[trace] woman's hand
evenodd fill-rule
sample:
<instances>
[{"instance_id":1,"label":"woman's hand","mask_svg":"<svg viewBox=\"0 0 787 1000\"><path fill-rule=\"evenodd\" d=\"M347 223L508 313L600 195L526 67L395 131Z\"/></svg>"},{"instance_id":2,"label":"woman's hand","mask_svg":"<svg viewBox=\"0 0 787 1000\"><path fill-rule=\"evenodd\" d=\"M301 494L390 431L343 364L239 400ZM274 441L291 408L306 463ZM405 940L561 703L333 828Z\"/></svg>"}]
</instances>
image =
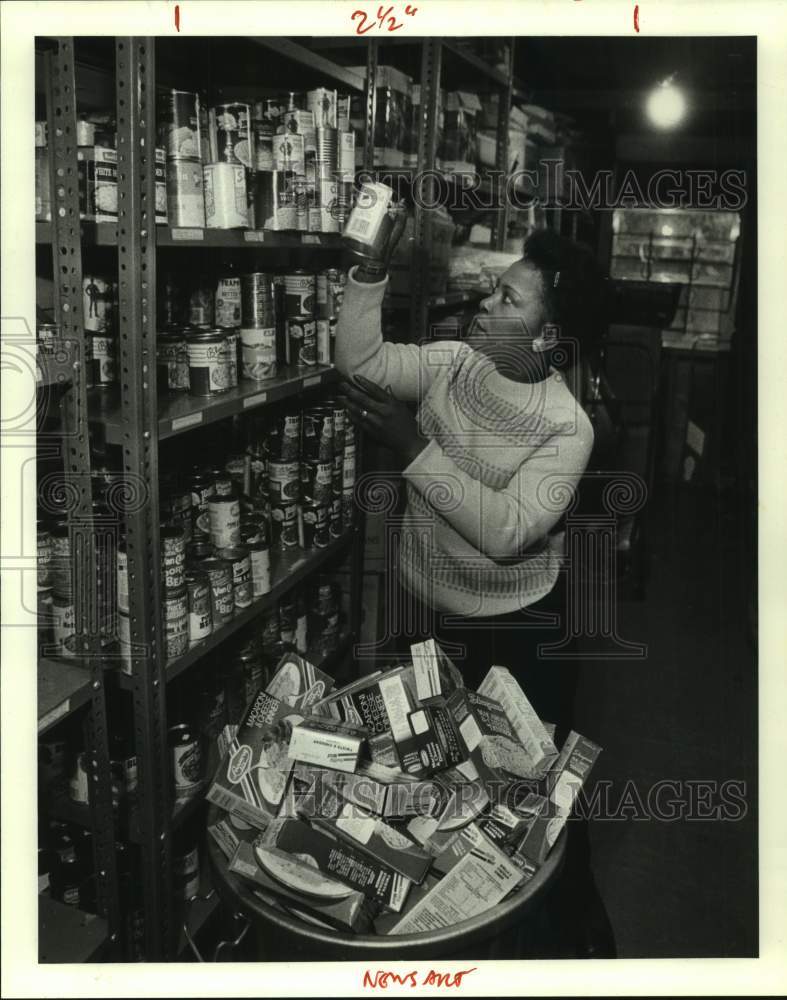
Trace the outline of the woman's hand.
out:
<instances>
[{"instance_id":1,"label":"woman's hand","mask_svg":"<svg viewBox=\"0 0 787 1000\"><path fill-rule=\"evenodd\" d=\"M428 439L421 435L416 419L406 404L394 397L390 389L386 390L359 375L354 375L354 381L344 380L340 391L354 424L370 434L379 442L397 452L406 465L410 464L428 444Z\"/></svg>"}]
</instances>

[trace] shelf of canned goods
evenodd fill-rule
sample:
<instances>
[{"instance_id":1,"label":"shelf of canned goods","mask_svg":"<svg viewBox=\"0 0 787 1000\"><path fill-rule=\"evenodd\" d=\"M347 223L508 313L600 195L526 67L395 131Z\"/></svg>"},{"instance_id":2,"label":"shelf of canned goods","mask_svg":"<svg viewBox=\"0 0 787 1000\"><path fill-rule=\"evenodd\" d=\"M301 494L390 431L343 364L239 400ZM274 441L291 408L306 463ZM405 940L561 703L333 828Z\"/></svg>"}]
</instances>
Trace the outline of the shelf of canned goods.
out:
<instances>
[{"instance_id":1,"label":"shelf of canned goods","mask_svg":"<svg viewBox=\"0 0 787 1000\"><path fill-rule=\"evenodd\" d=\"M362 460L358 441L334 390L333 336L348 265L340 235L353 202L357 173L380 167L381 72L376 41L358 40L351 67L287 39L122 39L43 40L39 51L47 116L36 127L36 239L38 269L51 274L53 301L39 328L39 392L54 400L66 447L39 453L39 499L50 497L39 524L39 607L44 607L38 696L47 822L43 861L53 898L99 915L115 959L174 959L210 919L216 904L199 869L205 790L225 720L237 717L287 649L334 673L348 670L360 627L364 527L352 490ZM410 310L410 336L423 335L430 310L475 302L474 292L428 293L429 213L416 207L413 221L411 298L390 297L391 310ZM443 42L427 39L411 43L421 74L415 157L420 169L434 169ZM83 61L105 81L91 104L78 79ZM496 70L487 77L501 91L501 122L511 97L511 78ZM266 56L266 62L232 59L239 45ZM305 87L281 96L279 79ZM501 130L498 161L505 164L505 130ZM460 49L444 46L451 58L464 59ZM85 116L72 95L91 106Z\"/></svg>"}]
</instances>

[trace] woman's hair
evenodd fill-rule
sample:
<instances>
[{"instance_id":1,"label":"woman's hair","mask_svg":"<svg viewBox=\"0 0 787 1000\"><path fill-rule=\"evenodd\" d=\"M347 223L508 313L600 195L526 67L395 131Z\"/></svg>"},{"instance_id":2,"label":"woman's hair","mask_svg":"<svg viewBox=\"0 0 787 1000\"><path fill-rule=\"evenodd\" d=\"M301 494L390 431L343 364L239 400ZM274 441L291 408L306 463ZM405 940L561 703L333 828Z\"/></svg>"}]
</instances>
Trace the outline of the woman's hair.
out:
<instances>
[{"instance_id":1,"label":"woman's hair","mask_svg":"<svg viewBox=\"0 0 787 1000\"><path fill-rule=\"evenodd\" d=\"M524 242L523 259L537 268L542 274L546 312L549 321L560 327L560 335L576 339L586 348L594 349L604 331L604 305L606 285L594 254L590 247L559 235L549 228L534 231Z\"/></svg>"}]
</instances>

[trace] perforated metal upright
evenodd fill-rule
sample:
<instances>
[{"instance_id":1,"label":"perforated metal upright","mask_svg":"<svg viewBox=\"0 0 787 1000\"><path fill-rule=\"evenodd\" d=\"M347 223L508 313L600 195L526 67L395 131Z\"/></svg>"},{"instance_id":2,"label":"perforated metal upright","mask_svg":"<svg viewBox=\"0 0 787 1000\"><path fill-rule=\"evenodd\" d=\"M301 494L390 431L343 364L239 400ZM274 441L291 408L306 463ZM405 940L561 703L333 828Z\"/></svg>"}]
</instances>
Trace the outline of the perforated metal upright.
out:
<instances>
[{"instance_id":1,"label":"perforated metal upright","mask_svg":"<svg viewBox=\"0 0 787 1000\"><path fill-rule=\"evenodd\" d=\"M514 53L515 39L511 37L509 65L506 84L499 91L497 134L496 149L497 193L496 204L500 205L494 216L491 244L492 248L499 251L504 249L508 226L508 215L507 181L509 157L508 151L509 119L512 100Z\"/></svg>"},{"instance_id":2,"label":"perforated metal upright","mask_svg":"<svg viewBox=\"0 0 787 1000\"><path fill-rule=\"evenodd\" d=\"M441 41L428 38L423 42L421 72L421 109L418 142L418 170L421 176L416 188L418 193L414 214L414 239L412 252L411 271L412 292L410 318L411 337L416 340L426 337L428 333L429 256L431 231L431 212L422 206L436 204L435 191L437 180L435 168L442 51Z\"/></svg>"},{"instance_id":3,"label":"perforated metal upright","mask_svg":"<svg viewBox=\"0 0 787 1000\"><path fill-rule=\"evenodd\" d=\"M119 940L119 912L104 676L99 630L100 615L96 571L86 387L86 357L83 319L81 239L77 169L76 100L73 38L55 38L53 51L45 53L47 120L49 137L53 232L53 283L55 316L63 340L69 342L73 360L71 378L61 396L61 421L60 442L65 478L64 500L68 515L75 614L75 653L91 671L91 695L88 723L88 761L91 783L89 796L98 908L107 918L111 943Z\"/></svg>"},{"instance_id":4,"label":"perforated metal upright","mask_svg":"<svg viewBox=\"0 0 787 1000\"><path fill-rule=\"evenodd\" d=\"M126 520L126 543L128 559L130 639L132 644L132 688L135 746L138 762L138 838L142 852L146 960L166 959L173 947L170 832L171 799L168 764L164 666L161 629L157 425L155 366L155 49L152 37L119 37L115 44L118 177L118 348L121 403L123 471L130 489L145 490L145 502L129 510Z\"/></svg>"}]
</instances>

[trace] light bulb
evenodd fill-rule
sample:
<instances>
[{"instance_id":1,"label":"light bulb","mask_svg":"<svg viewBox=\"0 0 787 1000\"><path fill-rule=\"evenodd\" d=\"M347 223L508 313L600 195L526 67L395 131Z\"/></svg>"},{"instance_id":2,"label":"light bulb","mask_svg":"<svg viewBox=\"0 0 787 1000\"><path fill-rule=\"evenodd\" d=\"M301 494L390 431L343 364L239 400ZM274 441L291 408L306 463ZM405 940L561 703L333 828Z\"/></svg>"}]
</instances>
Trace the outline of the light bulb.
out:
<instances>
[{"instance_id":1,"label":"light bulb","mask_svg":"<svg viewBox=\"0 0 787 1000\"><path fill-rule=\"evenodd\" d=\"M648 116L656 127L662 129L669 129L675 127L684 117L686 110L686 101L682 92L670 82L659 85L652 91L648 99L646 108Z\"/></svg>"}]
</instances>

